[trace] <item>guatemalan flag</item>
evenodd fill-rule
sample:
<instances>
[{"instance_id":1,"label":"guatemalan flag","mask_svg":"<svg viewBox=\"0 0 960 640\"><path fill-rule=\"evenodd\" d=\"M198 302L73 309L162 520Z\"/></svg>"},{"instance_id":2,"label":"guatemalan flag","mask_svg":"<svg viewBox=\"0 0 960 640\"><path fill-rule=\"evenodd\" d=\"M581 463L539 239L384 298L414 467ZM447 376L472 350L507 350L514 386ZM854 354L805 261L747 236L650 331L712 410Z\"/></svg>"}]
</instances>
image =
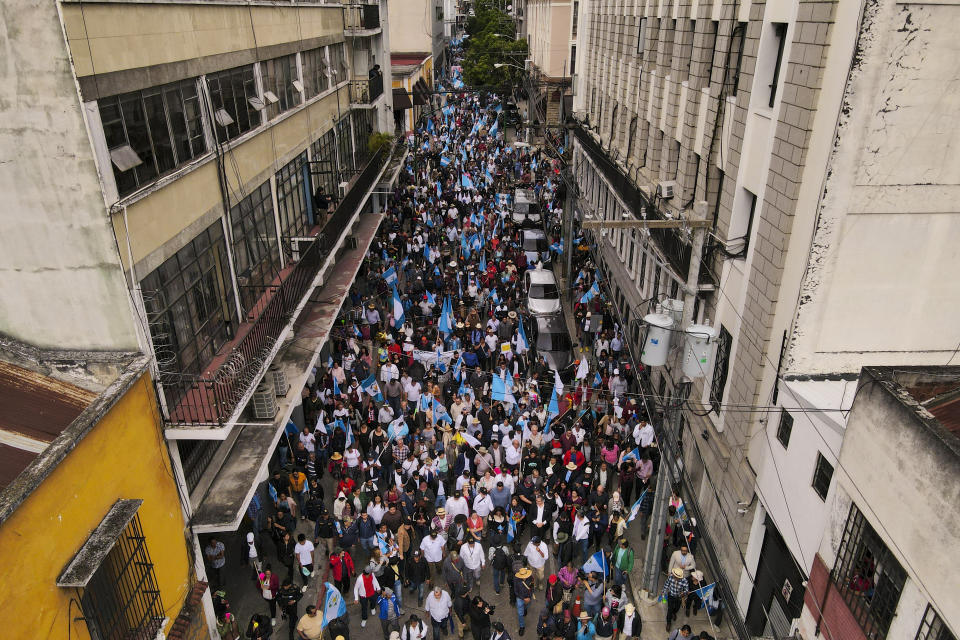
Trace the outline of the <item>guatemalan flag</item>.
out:
<instances>
[{"instance_id":1,"label":"guatemalan flag","mask_svg":"<svg viewBox=\"0 0 960 640\"><path fill-rule=\"evenodd\" d=\"M469 174L465 172L462 176L461 181L461 186L466 189L474 189L475 187L474 183L472 179Z\"/></svg>"},{"instance_id":2,"label":"guatemalan flag","mask_svg":"<svg viewBox=\"0 0 960 640\"><path fill-rule=\"evenodd\" d=\"M372 397L379 402L383 402L383 397L378 384L373 374L361 382L361 387Z\"/></svg>"},{"instance_id":3,"label":"guatemalan flag","mask_svg":"<svg viewBox=\"0 0 960 640\"><path fill-rule=\"evenodd\" d=\"M631 508L629 516L627 519L628 524L634 520L640 512L641 506L647 492L645 489Z\"/></svg>"},{"instance_id":4,"label":"guatemalan flag","mask_svg":"<svg viewBox=\"0 0 960 640\"><path fill-rule=\"evenodd\" d=\"M388 438L391 440L402 438L409 434L409 428L404 418L401 417L391 422L387 430Z\"/></svg>"},{"instance_id":5,"label":"guatemalan flag","mask_svg":"<svg viewBox=\"0 0 960 640\"><path fill-rule=\"evenodd\" d=\"M440 161L439 161L441 166L443 167L447 167L451 162L451 160L445 156L441 156Z\"/></svg>"},{"instance_id":6,"label":"guatemalan flag","mask_svg":"<svg viewBox=\"0 0 960 640\"><path fill-rule=\"evenodd\" d=\"M324 582L325 593L322 611L321 629L325 629L329 622L347 614L345 602L342 595L336 587L329 582Z\"/></svg>"},{"instance_id":7,"label":"guatemalan flag","mask_svg":"<svg viewBox=\"0 0 960 640\"><path fill-rule=\"evenodd\" d=\"M499 123L497 118L496 117L492 126L489 131L490 136L495 136L498 132Z\"/></svg>"},{"instance_id":8,"label":"guatemalan flag","mask_svg":"<svg viewBox=\"0 0 960 640\"><path fill-rule=\"evenodd\" d=\"M609 566L607 560L603 551L598 551L589 558L582 566L582 570L587 573L594 572L602 574L606 580L609 573Z\"/></svg>"},{"instance_id":9,"label":"guatemalan flag","mask_svg":"<svg viewBox=\"0 0 960 640\"><path fill-rule=\"evenodd\" d=\"M522 317L518 323L517 348L517 352L520 354L524 353L529 350L529 343L526 336L522 320Z\"/></svg>"},{"instance_id":10,"label":"guatemalan flag","mask_svg":"<svg viewBox=\"0 0 960 640\"><path fill-rule=\"evenodd\" d=\"M516 400L511 389L508 388L504 378L499 375L494 375L492 378L491 389L491 398L496 401L516 403Z\"/></svg>"},{"instance_id":11,"label":"guatemalan flag","mask_svg":"<svg viewBox=\"0 0 960 640\"><path fill-rule=\"evenodd\" d=\"M393 313L395 326L398 327L404 323L405 317L404 308L397 290L395 286L392 287L393 297Z\"/></svg>"},{"instance_id":12,"label":"guatemalan flag","mask_svg":"<svg viewBox=\"0 0 960 640\"><path fill-rule=\"evenodd\" d=\"M585 304L591 301L599 292L598 284L595 280L590 289L585 293L583 295L580 300L580 304Z\"/></svg>"}]
</instances>

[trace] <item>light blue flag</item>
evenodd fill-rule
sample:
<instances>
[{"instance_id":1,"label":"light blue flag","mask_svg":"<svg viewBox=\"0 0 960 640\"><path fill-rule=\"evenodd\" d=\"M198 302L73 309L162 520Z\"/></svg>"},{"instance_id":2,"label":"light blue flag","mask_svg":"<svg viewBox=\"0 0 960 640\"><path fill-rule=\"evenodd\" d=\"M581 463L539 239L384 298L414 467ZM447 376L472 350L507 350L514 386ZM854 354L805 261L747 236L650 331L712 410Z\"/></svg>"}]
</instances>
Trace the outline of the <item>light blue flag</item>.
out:
<instances>
[{"instance_id":1,"label":"light blue flag","mask_svg":"<svg viewBox=\"0 0 960 640\"><path fill-rule=\"evenodd\" d=\"M486 169L485 172L485 176L488 183L492 185L494 181L494 180L493 176L489 170L490 169Z\"/></svg>"},{"instance_id":2,"label":"light blue flag","mask_svg":"<svg viewBox=\"0 0 960 640\"><path fill-rule=\"evenodd\" d=\"M353 324L353 330L355 337L362 338L362 334L355 324Z\"/></svg>"},{"instance_id":3,"label":"light blue flag","mask_svg":"<svg viewBox=\"0 0 960 640\"><path fill-rule=\"evenodd\" d=\"M383 272L382 276L387 284L394 284L397 280L397 275L395 267L392 266Z\"/></svg>"},{"instance_id":4,"label":"light blue flag","mask_svg":"<svg viewBox=\"0 0 960 640\"><path fill-rule=\"evenodd\" d=\"M419 400L417 410L426 410L430 408L431 398L425 393L421 395Z\"/></svg>"},{"instance_id":5,"label":"light blue flag","mask_svg":"<svg viewBox=\"0 0 960 640\"><path fill-rule=\"evenodd\" d=\"M624 462L630 459L639 460L640 458L640 454L639 447L635 447L633 450L626 454L624 456L621 462Z\"/></svg>"},{"instance_id":6,"label":"light blue flag","mask_svg":"<svg viewBox=\"0 0 960 640\"><path fill-rule=\"evenodd\" d=\"M398 327L403 324L405 317L404 309L398 292L395 286L393 286L393 308L394 324Z\"/></svg>"},{"instance_id":7,"label":"light blue flag","mask_svg":"<svg viewBox=\"0 0 960 640\"><path fill-rule=\"evenodd\" d=\"M451 162L451 160L445 156L441 156L440 161L439 161L441 166L443 167L447 167Z\"/></svg>"},{"instance_id":8,"label":"light blue flag","mask_svg":"<svg viewBox=\"0 0 960 640\"><path fill-rule=\"evenodd\" d=\"M494 304L499 304L499 297L497 293L497 289L495 287L491 292L491 300L492 300Z\"/></svg>"},{"instance_id":9,"label":"light blue flag","mask_svg":"<svg viewBox=\"0 0 960 640\"><path fill-rule=\"evenodd\" d=\"M513 512L511 507L508 518L508 522L507 541L512 542L516 538L517 534L517 526L516 522L513 517Z\"/></svg>"},{"instance_id":10,"label":"light blue flag","mask_svg":"<svg viewBox=\"0 0 960 640\"><path fill-rule=\"evenodd\" d=\"M486 272L487 270L487 263L484 255L481 255L479 263L479 267L481 272Z\"/></svg>"},{"instance_id":11,"label":"light blue flag","mask_svg":"<svg viewBox=\"0 0 960 640\"><path fill-rule=\"evenodd\" d=\"M329 622L347 614L345 602L342 595L336 587L329 582L324 582L325 590L326 588L322 612L321 629L325 629Z\"/></svg>"},{"instance_id":12,"label":"light blue flag","mask_svg":"<svg viewBox=\"0 0 960 640\"><path fill-rule=\"evenodd\" d=\"M709 585L707 585L699 589L694 590L693 593L699 596L704 606L708 606L706 603L712 599L713 593L715 589L716 583L712 583ZM714 612L710 611L711 615Z\"/></svg>"},{"instance_id":13,"label":"light blue flag","mask_svg":"<svg viewBox=\"0 0 960 640\"><path fill-rule=\"evenodd\" d=\"M452 424L452 420L443 405L434 398L432 407L433 413L433 418L435 422L447 422Z\"/></svg>"},{"instance_id":14,"label":"light blue flag","mask_svg":"<svg viewBox=\"0 0 960 640\"><path fill-rule=\"evenodd\" d=\"M445 373L447 370L447 365L443 361L441 357L441 353L439 347L436 351L436 369L441 373Z\"/></svg>"},{"instance_id":15,"label":"light blue flag","mask_svg":"<svg viewBox=\"0 0 960 640\"><path fill-rule=\"evenodd\" d=\"M491 398L496 401L516 403L514 395L508 388L504 379L499 375L494 375L492 378L491 393Z\"/></svg>"},{"instance_id":16,"label":"light blue flag","mask_svg":"<svg viewBox=\"0 0 960 640\"><path fill-rule=\"evenodd\" d=\"M605 555L603 551L598 551L591 556L582 566L582 570L587 573L594 572L602 574L606 580L609 573L609 566Z\"/></svg>"},{"instance_id":17,"label":"light blue flag","mask_svg":"<svg viewBox=\"0 0 960 640\"><path fill-rule=\"evenodd\" d=\"M437 197L441 197L442 195L442 191L441 182L437 181L436 185L436 189Z\"/></svg>"},{"instance_id":18,"label":"light blue flag","mask_svg":"<svg viewBox=\"0 0 960 640\"><path fill-rule=\"evenodd\" d=\"M602 385L603 379L598 370L595 375L594 382L594 387L598 387Z\"/></svg>"},{"instance_id":19,"label":"light blue flag","mask_svg":"<svg viewBox=\"0 0 960 640\"><path fill-rule=\"evenodd\" d=\"M409 429L403 417L401 417L391 422L387 430L389 440L392 440L402 438L409 434Z\"/></svg>"},{"instance_id":20,"label":"light blue flag","mask_svg":"<svg viewBox=\"0 0 960 640\"><path fill-rule=\"evenodd\" d=\"M383 402L383 397L378 384L373 374L361 382L361 387L378 402Z\"/></svg>"},{"instance_id":21,"label":"light blue flag","mask_svg":"<svg viewBox=\"0 0 960 640\"><path fill-rule=\"evenodd\" d=\"M436 303L435 297L428 289L425 293L427 300L430 304L435 305Z\"/></svg>"},{"instance_id":22,"label":"light blue flag","mask_svg":"<svg viewBox=\"0 0 960 640\"><path fill-rule=\"evenodd\" d=\"M496 120L496 117L492 126L489 131L490 136L496 136L498 132L499 123L497 118Z\"/></svg>"},{"instance_id":23,"label":"light blue flag","mask_svg":"<svg viewBox=\"0 0 960 640\"><path fill-rule=\"evenodd\" d=\"M333 377L333 395L336 397L340 397L341 395L340 387L339 386L336 377Z\"/></svg>"},{"instance_id":24,"label":"light blue flag","mask_svg":"<svg viewBox=\"0 0 960 640\"><path fill-rule=\"evenodd\" d=\"M452 373L455 380L461 380L461 369L463 365L463 359L462 354L458 359L454 366Z\"/></svg>"},{"instance_id":25,"label":"light blue flag","mask_svg":"<svg viewBox=\"0 0 960 640\"><path fill-rule=\"evenodd\" d=\"M554 390L551 396L550 402L548 406L548 416L553 417L559 415L560 411L559 406L559 401L557 392Z\"/></svg>"},{"instance_id":26,"label":"light blue flag","mask_svg":"<svg viewBox=\"0 0 960 640\"><path fill-rule=\"evenodd\" d=\"M529 350L529 343L525 333L522 318L520 318L518 324L518 338L517 345L518 351L524 351Z\"/></svg>"},{"instance_id":27,"label":"light blue flag","mask_svg":"<svg viewBox=\"0 0 960 640\"><path fill-rule=\"evenodd\" d=\"M640 511L642 503L647 492L647 490L644 490L636 501L631 508L630 513L627 519L628 524L636 518Z\"/></svg>"},{"instance_id":28,"label":"light blue flag","mask_svg":"<svg viewBox=\"0 0 960 640\"><path fill-rule=\"evenodd\" d=\"M461 186L466 189L474 189L475 187L474 183L472 179L468 173L464 172L461 179Z\"/></svg>"},{"instance_id":29,"label":"light blue flag","mask_svg":"<svg viewBox=\"0 0 960 640\"><path fill-rule=\"evenodd\" d=\"M433 134L434 130L434 124L432 118L429 118L427 122L427 131L428 133Z\"/></svg>"},{"instance_id":30,"label":"light blue flag","mask_svg":"<svg viewBox=\"0 0 960 640\"><path fill-rule=\"evenodd\" d=\"M590 302L599 292L598 282L597 284L596 280L588 291L584 293L580 300L580 303L583 304Z\"/></svg>"}]
</instances>

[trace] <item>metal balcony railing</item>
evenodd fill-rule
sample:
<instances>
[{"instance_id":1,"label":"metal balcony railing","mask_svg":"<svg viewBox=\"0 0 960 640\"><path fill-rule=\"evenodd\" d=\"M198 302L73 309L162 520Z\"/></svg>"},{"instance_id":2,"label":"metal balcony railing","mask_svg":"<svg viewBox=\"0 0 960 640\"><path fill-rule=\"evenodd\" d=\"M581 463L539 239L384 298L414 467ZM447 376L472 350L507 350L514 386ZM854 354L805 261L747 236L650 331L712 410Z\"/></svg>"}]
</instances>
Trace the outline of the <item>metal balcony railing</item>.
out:
<instances>
[{"instance_id":1,"label":"metal balcony railing","mask_svg":"<svg viewBox=\"0 0 960 640\"><path fill-rule=\"evenodd\" d=\"M266 290L263 298L253 306L246 322L242 323L234 340L227 347L226 358L210 376L172 373L161 374L160 384L168 412L168 424L180 426L222 426L230 420L252 387L259 383L270 363L269 359L283 330L291 321L304 298L310 294L315 279L326 258L333 250L365 195L392 154L392 149L382 148L372 156L315 240L302 253L300 259L281 283Z\"/></svg>"},{"instance_id":2,"label":"metal balcony railing","mask_svg":"<svg viewBox=\"0 0 960 640\"><path fill-rule=\"evenodd\" d=\"M383 77L381 73L371 78L352 80L350 87L350 102L354 104L371 104L383 94Z\"/></svg>"},{"instance_id":3,"label":"metal balcony railing","mask_svg":"<svg viewBox=\"0 0 960 640\"><path fill-rule=\"evenodd\" d=\"M379 6L375 4L369 4L357 3L348 5L344 9L344 28L348 31L357 31L378 29L381 25L380 18Z\"/></svg>"}]
</instances>

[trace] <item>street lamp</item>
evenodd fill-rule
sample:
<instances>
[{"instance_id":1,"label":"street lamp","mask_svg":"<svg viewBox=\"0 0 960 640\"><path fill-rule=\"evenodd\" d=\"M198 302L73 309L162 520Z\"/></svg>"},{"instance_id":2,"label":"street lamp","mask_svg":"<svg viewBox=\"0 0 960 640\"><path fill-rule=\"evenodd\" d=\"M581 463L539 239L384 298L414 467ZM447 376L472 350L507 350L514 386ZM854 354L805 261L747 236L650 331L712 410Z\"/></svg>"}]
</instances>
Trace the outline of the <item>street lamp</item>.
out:
<instances>
[{"instance_id":1,"label":"street lamp","mask_svg":"<svg viewBox=\"0 0 960 640\"><path fill-rule=\"evenodd\" d=\"M526 69L517 65L506 63L495 63L493 68L500 68L505 66L508 67L512 67L518 69L522 71L525 71Z\"/></svg>"}]
</instances>

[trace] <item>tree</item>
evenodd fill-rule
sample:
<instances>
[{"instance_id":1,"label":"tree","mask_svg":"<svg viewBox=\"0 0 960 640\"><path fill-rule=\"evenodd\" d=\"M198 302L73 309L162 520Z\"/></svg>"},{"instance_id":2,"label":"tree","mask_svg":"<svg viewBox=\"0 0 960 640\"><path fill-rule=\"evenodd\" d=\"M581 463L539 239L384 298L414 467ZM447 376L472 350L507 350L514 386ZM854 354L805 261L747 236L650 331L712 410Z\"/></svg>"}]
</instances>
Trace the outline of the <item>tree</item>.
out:
<instances>
[{"instance_id":1,"label":"tree","mask_svg":"<svg viewBox=\"0 0 960 640\"><path fill-rule=\"evenodd\" d=\"M523 68L528 49L525 40L512 38L509 34L515 33L516 27L514 20L509 14L492 5L489 0L482 0L475 5L475 15L468 20L466 30L469 36L465 41L463 68L464 81L469 85L495 87L505 92L514 86L521 85L525 74ZM511 66L494 67L497 63Z\"/></svg>"}]
</instances>

